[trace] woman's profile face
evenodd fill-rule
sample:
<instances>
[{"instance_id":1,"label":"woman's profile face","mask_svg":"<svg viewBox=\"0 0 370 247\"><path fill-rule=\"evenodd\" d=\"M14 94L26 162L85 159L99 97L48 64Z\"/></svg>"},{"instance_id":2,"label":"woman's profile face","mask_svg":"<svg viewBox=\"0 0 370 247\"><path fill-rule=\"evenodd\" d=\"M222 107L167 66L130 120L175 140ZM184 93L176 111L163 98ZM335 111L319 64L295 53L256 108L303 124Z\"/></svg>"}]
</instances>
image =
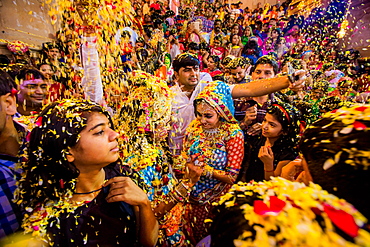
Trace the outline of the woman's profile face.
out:
<instances>
[{"instance_id":1,"label":"woman's profile face","mask_svg":"<svg viewBox=\"0 0 370 247\"><path fill-rule=\"evenodd\" d=\"M88 118L86 127L81 131L79 140L77 144L69 150L69 154L67 158L69 162L73 162L76 167L81 171L83 170L100 169L116 161L119 157L119 151L117 139L118 133L111 129L110 123L108 119L104 114L96 112L92 112Z\"/></svg>"},{"instance_id":2,"label":"woman's profile face","mask_svg":"<svg viewBox=\"0 0 370 247\"><path fill-rule=\"evenodd\" d=\"M281 123L275 118L275 116L269 113L267 113L262 123L262 135L267 138L278 138L281 134L282 136L283 131Z\"/></svg>"},{"instance_id":3,"label":"woman's profile face","mask_svg":"<svg viewBox=\"0 0 370 247\"><path fill-rule=\"evenodd\" d=\"M217 128L220 124L220 118L218 114L208 103L202 102L196 106L196 116L199 121L202 125L203 129L207 130Z\"/></svg>"}]
</instances>

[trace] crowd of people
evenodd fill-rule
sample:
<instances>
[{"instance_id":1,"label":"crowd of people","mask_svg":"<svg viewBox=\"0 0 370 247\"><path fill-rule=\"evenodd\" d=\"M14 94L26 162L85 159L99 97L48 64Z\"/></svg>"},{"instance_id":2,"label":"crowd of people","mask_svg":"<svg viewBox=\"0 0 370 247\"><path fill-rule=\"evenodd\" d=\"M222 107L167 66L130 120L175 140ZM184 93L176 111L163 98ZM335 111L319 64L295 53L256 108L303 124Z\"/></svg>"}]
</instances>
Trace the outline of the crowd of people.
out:
<instances>
[{"instance_id":1,"label":"crowd of people","mask_svg":"<svg viewBox=\"0 0 370 247\"><path fill-rule=\"evenodd\" d=\"M272 6L259 4L255 9L241 8L243 2L231 3L220 1L156 1L143 0L128 2L58 1L62 27L53 42L45 42L38 60L31 56L24 42L7 42L12 56L0 56L0 244L6 245L25 240L30 246L370 246L370 233L368 197L363 191L370 189L370 148L369 63L361 63L359 52L351 49L339 51L337 33L349 7L349 2L333 0L325 7L316 7L309 16L287 15L289 1Z\"/></svg>"}]
</instances>

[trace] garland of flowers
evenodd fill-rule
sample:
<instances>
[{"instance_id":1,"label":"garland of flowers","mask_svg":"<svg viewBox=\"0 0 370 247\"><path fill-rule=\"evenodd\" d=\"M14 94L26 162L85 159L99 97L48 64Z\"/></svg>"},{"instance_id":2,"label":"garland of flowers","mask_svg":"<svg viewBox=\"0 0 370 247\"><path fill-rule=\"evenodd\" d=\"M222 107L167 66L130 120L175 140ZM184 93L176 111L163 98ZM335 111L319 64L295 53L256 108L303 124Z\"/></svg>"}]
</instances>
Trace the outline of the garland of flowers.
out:
<instances>
[{"instance_id":1,"label":"garland of flowers","mask_svg":"<svg viewBox=\"0 0 370 247\"><path fill-rule=\"evenodd\" d=\"M343 232L354 239L356 245L364 246L368 245L370 238L370 234L362 228L368 220L350 204L343 200L322 190L320 186L312 183L307 187L303 183L291 182L279 177L274 177L270 181L247 183L240 182L232 187L229 192L220 198L220 201L213 204L227 208L238 207L243 210L243 216L248 223L255 231L255 235L250 231L246 231L233 241L236 246L274 246L279 245L286 246L356 246L347 241L337 233L335 227L339 228ZM241 198L244 198L249 203L241 204ZM250 198L255 198L251 202Z\"/></svg>"},{"instance_id":2,"label":"garland of flowers","mask_svg":"<svg viewBox=\"0 0 370 247\"><path fill-rule=\"evenodd\" d=\"M127 75L127 87L128 92L121 102L121 110L116 119L116 126L119 126L119 130L121 137L118 141L123 150L122 155L123 161L134 170L138 172L142 171L148 175L147 173L153 173L148 176L155 179L151 181L144 181L146 192L154 189L154 196L152 204L156 205L164 200L165 194L162 189L165 186L171 189L174 185L171 177L167 158L165 154L165 145L161 139L155 136L160 131L161 125L166 132L171 118L172 96L172 92L164 81L160 79L142 71L135 71ZM161 173L161 177L157 176Z\"/></svg>"},{"instance_id":3,"label":"garland of flowers","mask_svg":"<svg viewBox=\"0 0 370 247\"><path fill-rule=\"evenodd\" d=\"M18 41L8 42L7 44L7 48L14 54L20 55L24 55L29 49L29 46L25 43L21 41L17 40Z\"/></svg>"}]
</instances>

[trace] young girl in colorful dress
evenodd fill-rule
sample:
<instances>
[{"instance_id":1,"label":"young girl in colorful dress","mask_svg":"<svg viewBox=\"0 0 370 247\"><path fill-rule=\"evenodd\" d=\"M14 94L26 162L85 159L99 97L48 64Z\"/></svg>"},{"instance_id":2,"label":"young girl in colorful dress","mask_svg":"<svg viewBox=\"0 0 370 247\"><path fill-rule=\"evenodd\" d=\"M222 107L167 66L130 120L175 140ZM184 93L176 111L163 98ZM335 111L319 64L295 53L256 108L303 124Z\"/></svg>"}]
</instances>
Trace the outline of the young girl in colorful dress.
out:
<instances>
[{"instance_id":1,"label":"young girl in colorful dress","mask_svg":"<svg viewBox=\"0 0 370 247\"><path fill-rule=\"evenodd\" d=\"M195 114L198 117L192 122L188 128L184 143L183 156L195 159L195 162L203 171L202 175L191 193L190 204L187 208L186 220L191 241L195 244L207 235L209 224L204 220L213 218L212 209L212 203L218 200L221 195L227 192L227 191L235 181L238 175L243 156L243 134L237 122L233 116L234 108L229 87L223 82L217 81L208 85L198 96L194 102Z\"/></svg>"},{"instance_id":2,"label":"young girl in colorful dress","mask_svg":"<svg viewBox=\"0 0 370 247\"><path fill-rule=\"evenodd\" d=\"M281 172L282 167L296 158L298 154L296 147L301 126L299 121L300 119L300 113L294 106L282 102L272 104L268 109L265 118L262 123L262 134L253 138L247 144L245 153L248 160L244 160L246 169L244 181L248 182L252 180L256 181L269 180L271 176L279 176Z\"/></svg>"},{"instance_id":3,"label":"young girl in colorful dress","mask_svg":"<svg viewBox=\"0 0 370 247\"><path fill-rule=\"evenodd\" d=\"M213 46L210 46L210 55L216 55L222 60L225 56L226 49L223 47L222 42L223 38L222 35L216 35L214 38Z\"/></svg>"}]
</instances>

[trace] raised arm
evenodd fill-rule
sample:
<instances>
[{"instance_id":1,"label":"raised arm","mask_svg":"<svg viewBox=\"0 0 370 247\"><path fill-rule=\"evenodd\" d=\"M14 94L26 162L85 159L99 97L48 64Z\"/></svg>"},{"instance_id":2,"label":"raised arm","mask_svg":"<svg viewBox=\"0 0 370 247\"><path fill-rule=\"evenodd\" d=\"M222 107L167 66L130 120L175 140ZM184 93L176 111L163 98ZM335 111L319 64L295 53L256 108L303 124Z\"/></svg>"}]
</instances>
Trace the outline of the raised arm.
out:
<instances>
[{"instance_id":1,"label":"raised arm","mask_svg":"<svg viewBox=\"0 0 370 247\"><path fill-rule=\"evenodd\" d=\"M235 85L232 90L232 98L249 97L256 97L265 95L284 89L289 87L293 90L301 89L304 85L306 71L300 70L295 72L295 76L299 77L292 83L288 76L279 76L274 78L268 79L264 79L253 81L249 83L239 84Z\"/></svg>"},{"instance_id":2,"label":"raised arm","mask_svg":"<svg viewBox=\"0 0 370 247\"><path fill-rule=\"evenodd\" d=\"M95 32L95 28L89 24L89 18L94 14L84 10L83 6L81 4L77 4L77 11L83 21L83 35L81 38L82 43L80 53L82 63L84 70L84 75L81 81L81 85L85 93L85 98L94 102L101 104L103 103L103 88L99 60L99 56L97 48L97 38Z\"/></svg>"}]
</instances>

